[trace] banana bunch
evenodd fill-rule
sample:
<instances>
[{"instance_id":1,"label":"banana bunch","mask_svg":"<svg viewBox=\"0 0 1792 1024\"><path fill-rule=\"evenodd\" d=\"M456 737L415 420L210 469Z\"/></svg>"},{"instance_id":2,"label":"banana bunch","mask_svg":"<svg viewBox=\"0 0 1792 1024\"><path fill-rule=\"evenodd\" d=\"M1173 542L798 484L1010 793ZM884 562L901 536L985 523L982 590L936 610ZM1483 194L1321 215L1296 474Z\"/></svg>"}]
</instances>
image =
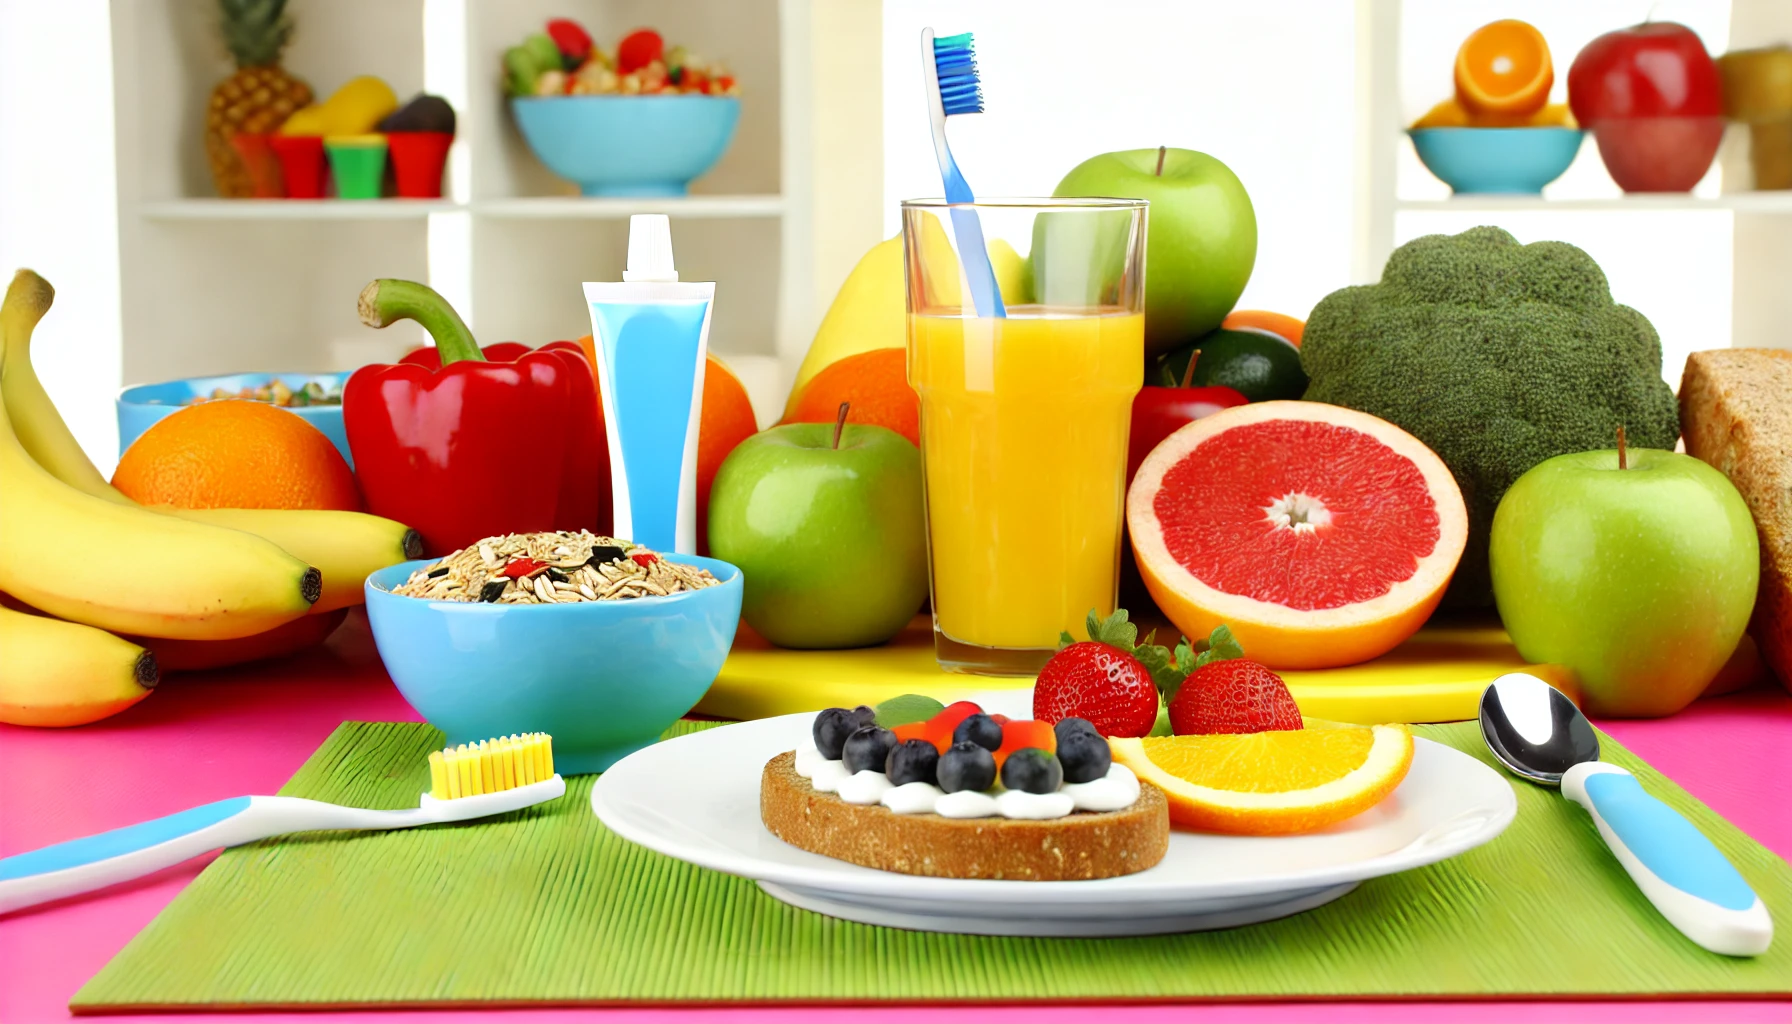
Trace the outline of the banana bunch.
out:
<instances>
[{"instance_id":1,"label":"banana bunch","mask_svg":"<svg viewBox=\"0 0 1792 1024\"><path fill-rule=\"evenodd\" d=\"M400 523L353 511L145 508L111 487L81 450L30 367L30 336L53 300L53 288L30 270L20 270L0 303L0 591L56 619L9 610L0 619L0 722L67 726L99 719L141 699L157 679L155 647L165 647L170 664L212 667L295 650L321 639L341 618L340 610L362 601L362 582L369 571L421 555L421 537ZM147 638L137 645L112 634Z\"/></svg>"}]
</instances>

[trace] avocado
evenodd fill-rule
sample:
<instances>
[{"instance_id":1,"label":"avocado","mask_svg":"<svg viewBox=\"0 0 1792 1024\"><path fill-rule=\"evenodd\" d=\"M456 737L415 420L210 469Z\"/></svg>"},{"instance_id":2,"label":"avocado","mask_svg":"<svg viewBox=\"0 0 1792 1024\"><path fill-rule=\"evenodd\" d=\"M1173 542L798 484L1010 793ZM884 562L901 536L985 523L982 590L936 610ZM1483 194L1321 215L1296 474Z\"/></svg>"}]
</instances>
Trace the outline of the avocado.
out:
<instances>
[{"instance_id":1,"label":"avocado","mask_svg":"<svg viewBox=\"0 0 1792 1024\"><path fill-rule=\"evenodd\" d=\"M453 134L456 129L456 116L452 107L442 97L421 93L382 120L377 127L380 132L438 132Z\"/></svg>"}]
</instances>

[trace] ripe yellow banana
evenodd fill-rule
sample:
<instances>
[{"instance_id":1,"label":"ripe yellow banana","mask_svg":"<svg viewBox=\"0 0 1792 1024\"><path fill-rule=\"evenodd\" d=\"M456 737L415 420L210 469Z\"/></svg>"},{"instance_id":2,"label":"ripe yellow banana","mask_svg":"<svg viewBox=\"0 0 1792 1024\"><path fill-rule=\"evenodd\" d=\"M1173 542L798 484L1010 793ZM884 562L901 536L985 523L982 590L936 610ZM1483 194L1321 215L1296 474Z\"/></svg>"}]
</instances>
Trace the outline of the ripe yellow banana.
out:
<instances>
[{"instance_id":1,"label":"ripe yellow banana","mask_svg":"<svg viewBox=\"0 0 1792 1024\"><path fill-rule=\"evenodd\" d=\"M92 627L21 612L0 606L0 647L6 654L0 661L0 723L33 726L76 726L103 719L142 700L158 682L159 676L155 655L139 646Z\"/></svg>"},{"instance_id":2,"label":"ripe yellow banana","mask_svg":"<svg viewBox=\"0 0 1792 1024\"><path fill-rule=\"evenodd\" d=\"M242 532L197 523L94 497L63 484L33 461L12 431L0 388L0 590L57 617L118 632L190 639L229 639L265 631L308 612L322 590L320 572L268 541ZM0 347L0 379L5 375L5 349ZM13 305L15 292L9 288L5 305Z\"/></svg>"},{"instance_id":3,"label":"ripe yellow banana","mask_svg":"<svg viewBox=\"0 0 1792 1024\"><path fill-rule=\"evenodd\" d=\"M320 614L363 602L362 582L369 573L401 561L422 557L422 539L415 530L389 519L358 512L307 510L247 509L190 510L158 505L153 511L258 535L322 571L323 591L311 613ZM29 346L34 327L54 298L50 284L30 270L19 270L0 306L0 338L4 344L4 373L0 375L0 387L13 428L30 457L61 482L93 496L129 507L136 503L110 485L84 453L37 378L29 360Z\"/></svg>"}]
</instances>

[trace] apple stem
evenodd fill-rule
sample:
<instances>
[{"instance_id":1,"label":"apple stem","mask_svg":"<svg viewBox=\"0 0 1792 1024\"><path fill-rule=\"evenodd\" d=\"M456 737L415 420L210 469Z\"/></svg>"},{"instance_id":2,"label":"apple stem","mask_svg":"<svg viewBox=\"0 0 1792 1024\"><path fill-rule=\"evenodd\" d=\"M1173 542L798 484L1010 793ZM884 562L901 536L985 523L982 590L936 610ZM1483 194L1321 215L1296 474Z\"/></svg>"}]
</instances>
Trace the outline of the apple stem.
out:
<instances>
[{"instance_id":1,"label":"apple stem","mask_svg":"<svg viewBox=\"0 0 1792 1024\"><path fill-rule=\"evenodd\" d=\"M1617 447L1618 467L1621 471L1627 469L1627 454L1625 428L1621 423L1617 428Z\"/></svg>"},{"instance_id":2,"label":"apple stem","mask_svg":"<svg viewBox=\"0 0 1792 1024\"><path fill-rule=\"evenodd\" d=\"M1167 146L1159 146L1154 176L1161 177L1167 152Z\"/></svg>"},{"instance_id":3,"label":"apple stem","mask_svg":"<svg viewBox=\"0 0 1792 1024\"><path fill-rule=\"evenodd\" d=\"M844 426L846 422L850 403L844 400L839 406L833 435L832 446L836 451L839 447Z\"/></svg>"},{"instance_id":4,"label":"apple stem","mask_svg":"<svg viewBox=\"0 0 1792 1024\"><path fill-rule=\"evenodd\" d=\"M1189 360L1187 364L1179 386L1185 389L1191 386L1192 378L1196 362L1200 354L1200 350L1196 349L1191 352Z\"/></svg>"}]
</instances>

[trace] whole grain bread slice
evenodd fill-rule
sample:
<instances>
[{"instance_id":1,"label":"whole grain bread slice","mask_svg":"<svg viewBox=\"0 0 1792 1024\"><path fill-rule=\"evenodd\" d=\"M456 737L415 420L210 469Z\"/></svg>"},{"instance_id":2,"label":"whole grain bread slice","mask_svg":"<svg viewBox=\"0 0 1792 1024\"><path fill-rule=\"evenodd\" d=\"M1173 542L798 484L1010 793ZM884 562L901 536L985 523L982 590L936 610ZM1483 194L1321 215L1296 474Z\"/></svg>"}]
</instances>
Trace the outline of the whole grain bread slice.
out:
<instances>
[{"instance_id":1,"label":"whole grain bread slice","mask_svg":"<svg viewBox=\"0 0 1792 1024\"><path fill-rule=\"evenodd\" d=\"M1750 629L1765 660L1783 683L1792 688L1792 349L1722 349L1692 353L1688 358L1679 395L1681 423L1687 451L1723 472L1747 502L1759 532L1762 565L1759 590Z\"/></svg>"},{"instance_id":2,"label":"whole grain bread slice","mask_svg":"<svg viewBox=\"0 0 1792 1024\"><path fill-rule=\"evenodd\" d=\"M1139 799L1131 807L1111 812L1079 812L1053 820L951 819L932 814L899 815L879 805L851 805L834 794L818 792L795 769L793 751L769 760L762 775L761 810L763 823L775 836L801 849L872 868L914 875L955 878L1047 881L1099 879L1134 873L1156 865L1167 852L1169 825L1167 800L1157 788L1143 783Z\"/></svg>"}]
</instances>

